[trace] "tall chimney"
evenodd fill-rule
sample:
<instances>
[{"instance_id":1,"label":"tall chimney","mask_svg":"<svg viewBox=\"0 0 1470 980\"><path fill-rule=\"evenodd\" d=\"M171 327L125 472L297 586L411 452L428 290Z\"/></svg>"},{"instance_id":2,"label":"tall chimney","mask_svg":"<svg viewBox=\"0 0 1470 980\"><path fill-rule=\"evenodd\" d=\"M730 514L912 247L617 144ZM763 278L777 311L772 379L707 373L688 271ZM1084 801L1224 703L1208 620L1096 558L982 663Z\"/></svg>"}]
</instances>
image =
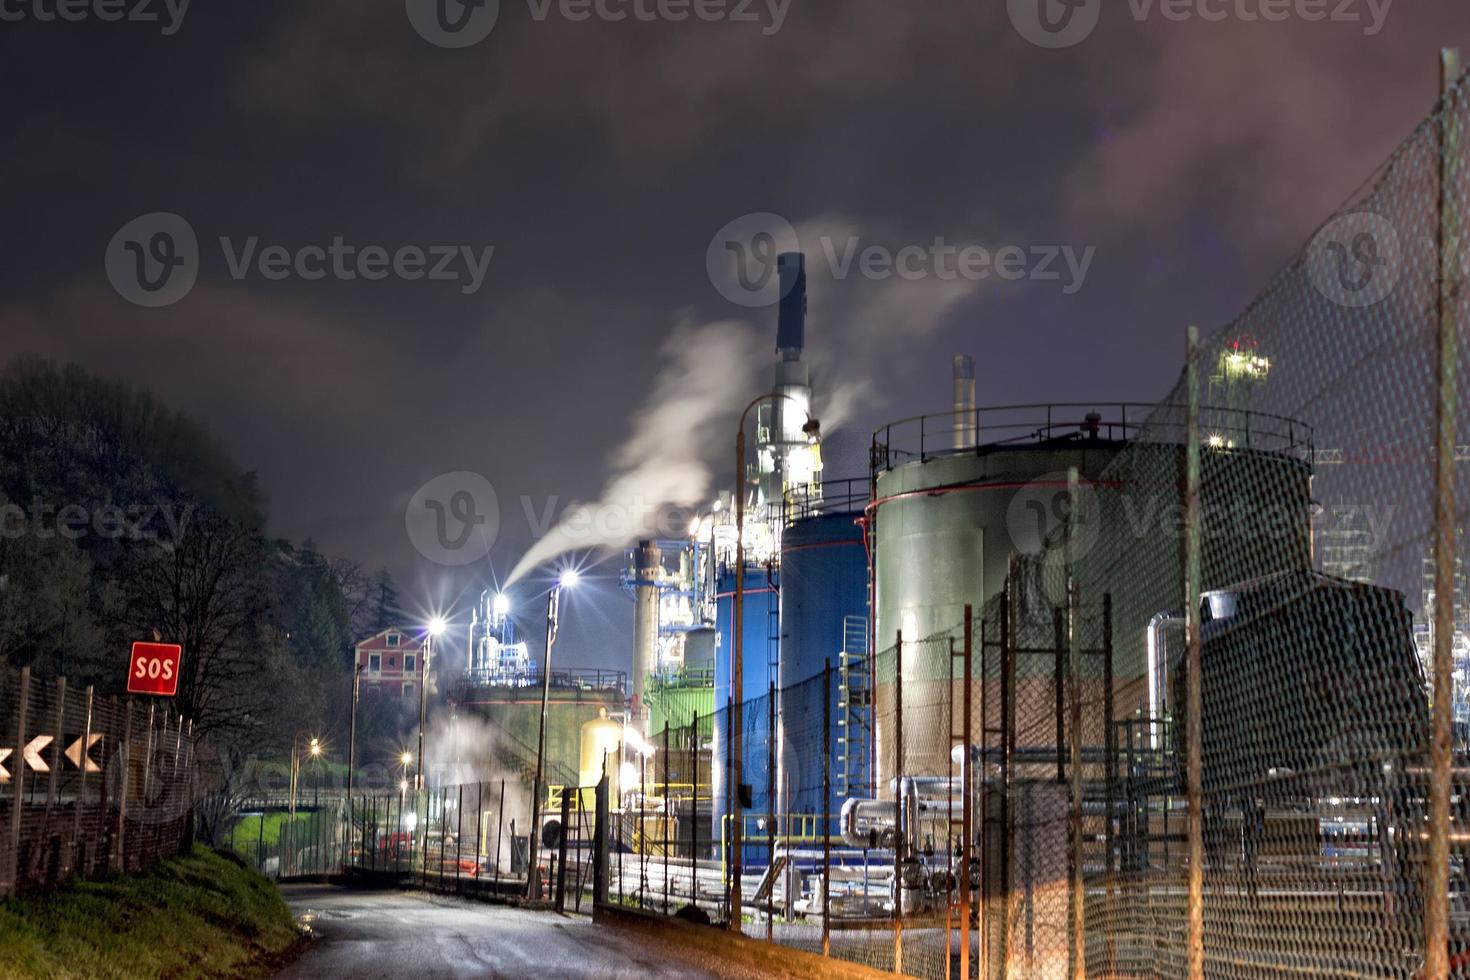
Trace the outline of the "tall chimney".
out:
<instances>
[{"instance_id":1,"label":"tall chimney","mask_svg":"<svg viewBox=\"0 0 1470 980\"><path fill-rule=\"evenodd\" d=\"M634 715L635 725L643 735L648 735L649 712L645 700L649 675L656 671L658 666L659 593L658 578L662 562L661 552L654 541L644 541L637 546L635 561L635 606L633 680Z\"/></svg>"},{"instance_id":2,"label":"tall chimney","mask_svg":"<svg viewBox=\"0 0 1470 980\"><path fill-rule=\"evenodd\" d=\"M977 444L976 384L973 358L967 355L956 355L953 360L953 392L954 448L961 451L975 448Z\"/></svg>"},{"instance_id":3,"label":"tall chimney","mask_svg":"<svg viewBox=\"0 0 1470 980\"><path fill-rule=\"evenodd\" d=\"M780 294L777 352L786 360L799 360L805 345L805 320L807 312L807 285L804 253L781 253L778 257L778 270Z\"/></svg>"}]
</instances>

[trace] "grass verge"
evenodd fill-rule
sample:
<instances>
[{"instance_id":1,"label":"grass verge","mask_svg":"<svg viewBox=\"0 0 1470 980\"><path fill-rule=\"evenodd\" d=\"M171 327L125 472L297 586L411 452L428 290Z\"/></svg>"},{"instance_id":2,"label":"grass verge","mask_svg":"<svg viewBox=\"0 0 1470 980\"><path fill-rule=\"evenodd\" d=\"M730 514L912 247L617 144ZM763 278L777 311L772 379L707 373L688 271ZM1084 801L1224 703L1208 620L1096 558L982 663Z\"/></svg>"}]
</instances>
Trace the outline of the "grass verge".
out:
<instances>
[{"instance_id":1,"label":"grass verge","mask_svg":"<svg viewBox=\"0 0 1470 980\"><path fill-rule=\"evenodd\" d=\"M188 854L162 862L141 875L70 884L52 893L0 903L0 977L19 978L252 977L270 975L300 941L291 915L273 883L228 856L196 845Z\"/></svg>"}]
</instances>

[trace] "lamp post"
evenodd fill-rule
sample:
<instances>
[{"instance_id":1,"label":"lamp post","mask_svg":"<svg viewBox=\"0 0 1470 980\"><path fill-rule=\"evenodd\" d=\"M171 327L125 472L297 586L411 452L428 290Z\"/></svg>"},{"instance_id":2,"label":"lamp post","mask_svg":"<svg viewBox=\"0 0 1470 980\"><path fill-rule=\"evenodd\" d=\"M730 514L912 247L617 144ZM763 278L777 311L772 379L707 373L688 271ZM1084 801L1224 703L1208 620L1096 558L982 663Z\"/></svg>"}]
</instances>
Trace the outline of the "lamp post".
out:
<instances>
[{"instance_id":1,"label":"lamp post","mask_svg":"<svg viewBox=\"0 0 1470 980\"><path fill-rule=\"evenodd\" d=\"M752 400L742 413L736 441L736 571L731 662L731 711L735 712L731 722L731 769L733 785L728 787L731 817L730 850L730 931L741 931L742 817L739 791L743 770L742 750L743 730L743 629L745 552L744 547L744 526L746 489L745 428L751 410L764 401L785 398L805 410L800 400L778 392L764 394ZM820 434L819 422L807 412L807 421L801 431L814 443Z\"/></svg>"},{"instance_id":2,"label":"lamp post","mask_svg":"<svg viewBox=\"0 0 1470 980\"><path fill-rule=\"evenodd\" d=\"M576 586L580 574L574 569L568 568L561 573L557 581L548 594L546 638L542 669L542 686L536 767L531 804L531 825L529 847L530 859L527 872L527 898L535 897L540 828L539 821L539 802L542 791L547 720L548 716L552 649L559 629L559 604L561 589Z\"/></svg>"},{"instance_id":3,"label":"lamp post","mask_svg":"<svg viewBox=\"0 0 1470 980\"><path fill-rule=\"evenodd\" d=\"M300 739L306 732L298 732L292 741L289 803L288 836L290 838L289 869L293 873L295 869L295 826L296 804L300 765ZM313 758L321 756L323 749L320 739L316 737L309 737L309 753Z\"/></svg>"},{"instance_id":4,"label":"lamp post","mask_svg":"<svg viewBox=\"0 0 1470 980\"><path fill-rule=\"evenodd\" d=\"M424 646L419 664L419 719L417 757L417 767L415 773L415 788L420 791L425 787L424 770L425 760L424 745L427 709L427 682L434 639L445 632L447 624L443 618L435 616L428 625Z\"/></svg>"},{"instance_id":5,"label":"lamp post","mask_svg":"<svg viewBox=\"0 0 1470 980\"><path fill-rule=\"evenodd\" d=\"M363 664L357 663L354 666L351 701L348 764L346 779L346 799L345 803L347 839L345 845L344 859L350 860L353 839L354 817L352 807L353 781L353 772L355 764L356 730L357 712L360 694L360 679L363 668Z\"/></svg>"}]
</instances>

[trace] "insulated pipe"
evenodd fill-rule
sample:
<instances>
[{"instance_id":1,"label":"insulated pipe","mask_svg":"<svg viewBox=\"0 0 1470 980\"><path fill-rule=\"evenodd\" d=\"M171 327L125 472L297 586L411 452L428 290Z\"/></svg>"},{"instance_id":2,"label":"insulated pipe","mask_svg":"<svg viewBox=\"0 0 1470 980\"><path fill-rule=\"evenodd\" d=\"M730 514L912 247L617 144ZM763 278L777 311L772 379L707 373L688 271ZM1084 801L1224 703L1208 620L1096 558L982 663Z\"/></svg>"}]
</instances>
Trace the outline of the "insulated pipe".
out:
<instances>
[{"instance_id":1,"label":"insulated pipe","mask_svg":"<svg viewBox=\"0 0 1470 980\"><path fill-rule=\"evenodd\" d=\"M897 822L897 804L893 802L858 798L850 798L843 803L840 816L841 833L844 842L853 847L867 848L875 846L892 847L893 829Z\"/></svg>"},{"instance_id":2,"label":"insulated pipe","mask_svg":"<svg viewBox=\"0 0 1470 980\"><path fill-rule=\"evenodd\" d=\"M1168 704L1168 664L1166 631L1171 628L1184 628L1185 618L1166 612L1160 612L1151 618L1147 627L1147 663L1146 668L1148 689L1149 737L1150 748L1156 751L1161 749L1162 738L1158 722L1165 714Z\"/></svg>"}]
</instances>

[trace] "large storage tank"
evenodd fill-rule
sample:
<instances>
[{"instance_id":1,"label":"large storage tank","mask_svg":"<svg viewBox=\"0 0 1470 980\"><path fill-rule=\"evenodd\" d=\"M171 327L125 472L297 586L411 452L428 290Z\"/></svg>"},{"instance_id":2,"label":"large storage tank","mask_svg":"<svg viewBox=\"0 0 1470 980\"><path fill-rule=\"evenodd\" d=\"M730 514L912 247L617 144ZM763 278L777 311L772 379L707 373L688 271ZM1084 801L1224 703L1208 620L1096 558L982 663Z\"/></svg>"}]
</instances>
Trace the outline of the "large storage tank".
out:
<instances>
[{"instance_id":1,"label":"large storage tank","mask_svg":"<svg viewBox=\"0 0 1470 980\"><path fill-rule=\"evenodd\" d=\"M778 574L759 565L748 565L744 574L743 649L743 730L742 747L744 782L751 787L751 800L745 809L752 822L773 809L767 791L772 726L767 698L772 684L777 682L779 639ZM716 632L712 784L712 841L721 841L725 814L730 813L729 790L726 776L729 760L727 705L731 694L731 658L734 642L734 612L735 578L733 568L719 572L716 593Z\"/></svg>"},{"instance_id":2,"label":"large storage tank","mask_svg":"<svg viewBox=\"0 0 1470 980\"><path fill-rule=\"evenodd\" d=\"M833 729L830 735L834 766L847 743L843 737L853 719L841 710L840 659L857 631L857 656L866 652L867 560L863 529L859 523L868 500L869 480L832 482L824 486L821 501L795 509L783 535L780 596L779 732L778 777L781 814L821 816L823 809L823 673L830 662L834 672L829 713ZM840 812L846 786L834 778L830 808L834 821Z\"/></svg>"},{"instance_id":3,"label":"large storage tank","mask_svg":"<svg viewBox=\"0 0 1470 980\"><path fill-rule=\"evenodd\" d=\"M1071 467L1092 487L1081 496L1087 538L1078 578L1085 582L1106 582L1113 599L1114 689L1136 688L1144 673L1145 630L1150 616L1180 601L1183 578L1182 537L1152 523L1176 512L1184 483L1185 449L1181 441L1133 442L1126 407L1044 406L975 412L976 445L956 439L957 417L950 413L895 424L875 433L876 496L871 512L875 575L875 704L879 794L884 795L895 772L893 719L896 698L894 645L902 630L905 766L908 775L949 775L950 641L962 642L965 604L974 606L977 663L984 603L1002 591L1012 554L1055 555L1048 549L1067 513L1067 474ZM1205 454L1203 507L1232 519L1209 522L1205 535L1205 586L1240 581L1309 564L1310 469L1293 437L1282 442L1258 438L1267 448ZM1065 604L1063 573L1028 584L1026 600L1046 608ZM1038 697L1028 698L1026 676L1019 676L1017 699L1051 711L1050 679L1037 677ZM1237 546L1241 537L1253 539L1250 548ZM1136 699L1117 710L1132 713Z\"/></svg>"}]
</instances>

